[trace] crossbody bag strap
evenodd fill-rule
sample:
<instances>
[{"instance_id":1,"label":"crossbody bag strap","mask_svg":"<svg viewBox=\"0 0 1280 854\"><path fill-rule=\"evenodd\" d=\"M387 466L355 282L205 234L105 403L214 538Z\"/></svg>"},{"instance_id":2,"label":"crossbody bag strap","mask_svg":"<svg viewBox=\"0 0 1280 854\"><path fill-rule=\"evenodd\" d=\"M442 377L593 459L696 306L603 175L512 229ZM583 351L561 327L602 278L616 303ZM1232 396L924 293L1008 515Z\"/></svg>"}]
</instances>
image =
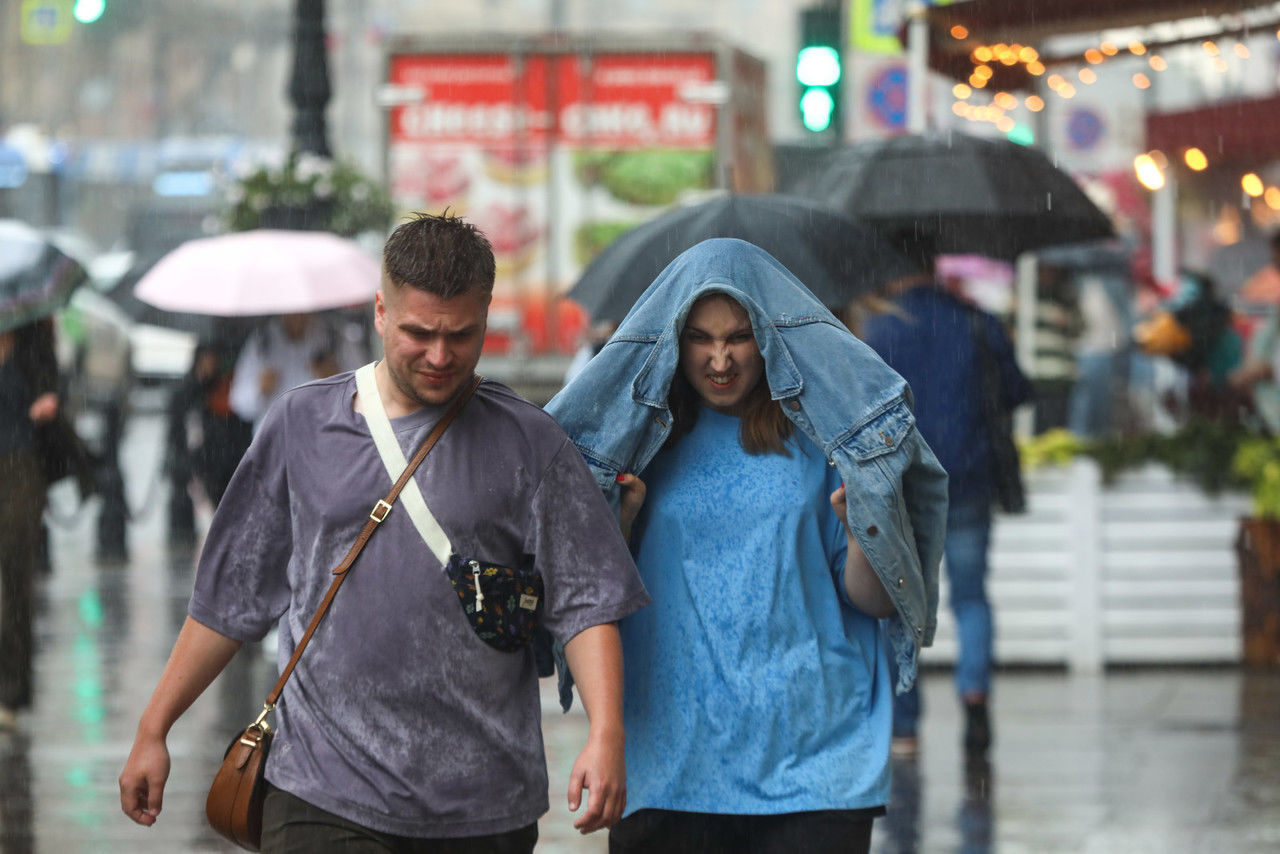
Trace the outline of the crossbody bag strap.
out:
<instances>
[{"instance_id":1,"label":"crossbody bag strap","mask_svg":"<svg viewBox=\"0 0 1280 854\"><path fill-rule=\"evenodd\" d=\"M338 567L333 571L334 579L305 632L295 648L291 657L265 702L263 712L256 723L260 723L276 705L291 674L354 562L380 523L386 518L397 498L417 468L475 392L483 378L477 374L437 424L404 469L388 494L375 505L360 534Z\"/></svg>"},{"instance_id":2,"label":"crossbody bag strap","mask_svg":"<svg viewBox=\"0 0 1280 854\"><path fill-rule=\"evenodd\" d=\"M356 370L355 378L362 411L377 449L389 478L394 480L397 472L401 471L408 465L377 390L374 362ZM415 480L409 480L401 494L401 503L414 526L442 568L446 566L453 549L447 535L432 514Z\"/></svg>"}]
</instances>

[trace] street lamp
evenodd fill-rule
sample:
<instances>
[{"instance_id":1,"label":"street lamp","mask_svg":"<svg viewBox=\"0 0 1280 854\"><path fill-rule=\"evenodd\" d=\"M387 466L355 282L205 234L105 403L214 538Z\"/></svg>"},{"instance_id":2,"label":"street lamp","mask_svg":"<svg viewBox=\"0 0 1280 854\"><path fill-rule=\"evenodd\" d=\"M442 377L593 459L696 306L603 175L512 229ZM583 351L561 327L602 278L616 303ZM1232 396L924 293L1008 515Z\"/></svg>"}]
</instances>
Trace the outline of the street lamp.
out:
<instances>
[{"instance_id":1,"label":"street lamp","mask_svg":"<svg viewBox=\"0 0 1280 854\"><path fill-rule=\"evenodd\" d=\"M288 93L295 110L292 128L292 148L295 153L310 152L327 158L332 156L328 140L325 111L332 94L327 62L324 14L324 0L295 0L295 52Z\"/></svg>"}]
</instances>

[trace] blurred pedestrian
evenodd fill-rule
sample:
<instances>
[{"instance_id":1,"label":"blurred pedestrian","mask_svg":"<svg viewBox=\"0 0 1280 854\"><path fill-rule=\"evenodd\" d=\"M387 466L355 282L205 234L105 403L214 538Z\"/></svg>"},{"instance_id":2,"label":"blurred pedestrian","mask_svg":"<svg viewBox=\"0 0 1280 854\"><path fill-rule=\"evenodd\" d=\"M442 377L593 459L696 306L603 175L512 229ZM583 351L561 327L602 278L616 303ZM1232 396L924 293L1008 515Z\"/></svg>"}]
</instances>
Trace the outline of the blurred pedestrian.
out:
<instances>
[{"instance_id":1,"label":"blurred pedestrian","mask_svg":"<svg viewBox=\"0 0 1280 854\"><path fill-rule=\"evenodd\" d=\"M1249 340L1245 362L1230 375L1230 382L1234 388L1251 393L1255 411L1264 428L1272 435L1280 435L1280 231L1270 238L1271 263L1249 280L1241 294L1242 299L1253 304L1265 306L1265 315Z\"/></svg>"},{"instance_id":2,"label":"blurred pedestrian","mask_svg":"<svg viewBox=\"0 0 1280 854\"><path fill-rule=\"evenodd\" d=\"M991 690L994 626L986 586L993 501L1003 492L997 478L1017 477L1017 471L1001 472L998 467L1001 424L992 422L998 412L1008 413L1031 397L1031 386L1015 362L1012 346L998 319L953 295L931 275L897 282L889 292L894 310L868 319L863 339L907 381L915 396L917 427L950 476L946 527L945 563L950 589L950 604L956 620L959 650L953 678L965 712L963 745L970 754L984 754L992 740L988 701ZM916 688L894 698L894 751L908 755L916 751L921 701ZM929 264L933 255L926 244L912 248Z\"/></svg>"},{"instance_id":3,"label":"blurred pedestrian","mask_svg":"<svg viewBox=\"0 0 1280 854\"><path fill-rule=\"evenodd\" d=\"M69 473L78 475L83 494L92 490L87 455L64 419L60 418L59 375L54 351L52 324L47 319L0 333L0 475L5 481L0 493L0 730L14 728L18 711L31 705L33 689L33 618L35 578L44 545L43 515L48 482Z\"/></svg>"},{"instance_id":4,"label":"blurred pedestrian","mask_svg":"<svg viewBox=\"0 0 1280 854\"><path fill-rule=\"evenodd\" d=\"M913 427L906 385L766 252L740 240L711 240L694 246L671 264L579 377L548 404L620 508L623 529L654 604L623 620L628 813L610 834L610 852L846 854L869 849L872 824L888 801L891 695L887 658L903 660L902 685L912 684L916 649L931 638L945 499L945 475Z\"/></svg>"},{"instance_id":5,"label":"blurred pedestrian","mask_svg":"<svg viewBox=\"0 0 1280 854\"><path fill-rule=\"evenodd\" d=\"M275 317L251 333L238 357L229 394L229 406L240 418L257 426L273 401L286 391L299 385L357 367L363 360L341 332L327 317L313 313L296 313Z\"/></svg>"},{"instance_id":6,"label":"blurred pedestrian","mask_svg":"<svg viewBox=\"0 0 1280 854\"><path fill-rule=\"evenodd\" d=\"M214 517L198 567L189 615L141 722L120 781L121 808L135 822L151 826L159 813L169 769L166 733L247 640L259 639L278 621L281 666L288 661L367 519L382 519L284 687L267 765L262 847L266 851L425 850L531 852L548 798L535 663L528 641L538 623L563 642L591 727L571 775L569 804L576 811L587 788L590 802L575 824L584 834L614 823L625 801L621 716L621 656L615 622L649 601L607 507L575 448L549 417L502 385L476 379L495 270L490 244L473 226L453 217L419 216L396 229L385 245L382 283L374 307L386 357L374 364L284 392L265 416ZM458 414L393 506L374 505L449 411Z\"/></svg>"},{"instance_id":7,"label":"blurred pedestrian","mask_svg":"<svg viewBox=\"0 0 1280 854\"><path fill-rule=\"evenodd\" d=\"M196 349L191 368L172 395L168 409L168 469L173 477L175 488L185 489L191 475L196 477L216 509L240 460L252 440L252 425L233 412L230 405L230 393L237 350L235 334L228 329L224 333L201 340ZM198 438L193 446L187 421L194 412L199 422Z\"/></svg>"},{"instance_id":8,"label":"blurred pedestrian","mask_svg":"<svg viewBox=\"0 0 1280 854\"><path fill-rule=\"evenodd\" d=\"M598 354L618 327L617 321L611 320L602 320L594 323L590 328L586 339L575 352L567 369L564 379L564 385L570 383L582 370L591 359Z\"/></svg>"}]
</instances>

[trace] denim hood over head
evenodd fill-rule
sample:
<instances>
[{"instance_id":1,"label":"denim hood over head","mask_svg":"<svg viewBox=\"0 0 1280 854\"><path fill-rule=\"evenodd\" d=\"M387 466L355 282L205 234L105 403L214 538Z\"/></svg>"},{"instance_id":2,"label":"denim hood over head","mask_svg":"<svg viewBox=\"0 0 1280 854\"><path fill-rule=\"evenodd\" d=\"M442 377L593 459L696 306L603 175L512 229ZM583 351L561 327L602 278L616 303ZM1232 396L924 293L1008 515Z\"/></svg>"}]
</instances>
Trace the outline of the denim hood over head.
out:
<instances>
[{"instance_id":1,"label":"denim hood over head","mask_svg":"<svg viewBox=\"0 0 1280 854\"><path fill-rule=\"evenodd\" d=\"M577 446L614 509L619 507L618 473L641 473L665 443L673 423L667 399L679 360L679 338L689 312L699 298L716 292L730 296L747 311L763 359L769 391L796 428L816 444L838 470L848 490L848 524L895 604L898 613L888 621L888 633L899 668L898 692L914 683L918 649L933 642L938 600L938 573L945 530L948 477L914 426L910 392L904 380L843 326L787 269L761 248L736 239L714 239L700 243L678 256L645 291L601 352L546 407Z\"/></svg>"}]
</instances>

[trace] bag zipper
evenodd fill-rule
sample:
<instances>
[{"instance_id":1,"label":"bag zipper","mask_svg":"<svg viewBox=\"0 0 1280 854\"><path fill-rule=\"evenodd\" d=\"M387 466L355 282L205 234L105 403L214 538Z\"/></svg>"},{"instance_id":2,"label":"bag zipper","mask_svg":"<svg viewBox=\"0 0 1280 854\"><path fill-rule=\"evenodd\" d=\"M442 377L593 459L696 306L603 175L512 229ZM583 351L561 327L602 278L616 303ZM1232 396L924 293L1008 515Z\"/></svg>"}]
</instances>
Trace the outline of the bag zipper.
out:
<instances>
[{"instance_id":1,"label":"bag zipper","mask_svg":"<svg viewBox=\"0 0 1280 854\"><path fill-rule=\"evenodd\" d=\"M479 564L476 560L470 560L469 563L471 567L476 593L475 598L475 611L483 611L484 595L481 588L480 576L481 568Z\"/></svg>"}]
</instances>

